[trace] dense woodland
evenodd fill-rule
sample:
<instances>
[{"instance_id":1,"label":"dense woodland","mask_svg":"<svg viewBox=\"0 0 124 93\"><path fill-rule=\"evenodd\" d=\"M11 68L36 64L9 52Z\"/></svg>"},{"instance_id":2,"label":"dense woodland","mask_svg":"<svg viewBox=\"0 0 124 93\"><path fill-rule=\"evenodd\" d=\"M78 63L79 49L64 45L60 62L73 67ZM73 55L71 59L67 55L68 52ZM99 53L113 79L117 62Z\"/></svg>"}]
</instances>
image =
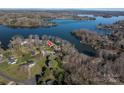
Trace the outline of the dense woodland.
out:
<instances>
[{"instance_id":1,"label":"dense woodland","mask_svg":"<svg viewBox=\"0 0 124 93\"><path fill-rule=\"evenodd\" d=\"M112 32L113 30L112 34L108 35L98 35L97 33L84 30L82 30L76 31L72 33L74 35L81 40L81 43L90 45L93 48L97 51L97 53L96 57L92 57L91 60L89 59L85 62L82 60L80 64L78 63L77 62L78 68L77 66L77 71L74 72L78 74L75 76L81 75L83 76L78 76L81 77L85 77L84 80L84 81L88 81L85 83L98 84L122 84L124 83L123 78L124 80L124 73L123 75L124 68L123 70L124 62L124 36L123 21L120 21L118 22L108 27L108 30L111 26ZM113 26L117 25L116 26L116 27ZM84 76L83 75L83 74L84 72ZM78 78L77 81L79 80ZM79 83L81 80L78 82ZM82 79L84 78L80 78Z\"/></svg>"}]
</instances>

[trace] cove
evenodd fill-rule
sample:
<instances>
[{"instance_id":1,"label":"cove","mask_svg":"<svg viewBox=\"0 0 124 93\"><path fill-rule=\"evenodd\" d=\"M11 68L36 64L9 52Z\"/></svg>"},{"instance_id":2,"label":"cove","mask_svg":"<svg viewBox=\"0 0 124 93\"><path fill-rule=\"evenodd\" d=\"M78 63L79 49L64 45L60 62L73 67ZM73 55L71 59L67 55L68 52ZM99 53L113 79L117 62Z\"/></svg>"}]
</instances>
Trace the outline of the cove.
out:
<instances>
[{"instance_id":1,"label":"cove","mask_svg":"<svg viewBox=\"0 0 124 93\"><path fill-rule=\"evenodd\" d=\"M112 18L94 17L96 18L96 20L82 21L73 20L65 19L55 19L51 21L58 23L58 25L53 27L45 28L41 27L35 28L12 28L2 25L0 25L0 41L1 41L3 46L5 47L3 48L7 48L9 43L9 42L13 36L18 35L22 35L23 37L27 37L32 34L33 35L37 34L37 35L41 36L43 35L47 35L56 36L66 40L70 42L77 48L80 53L84 53L89 55L92 56L95 54L95 51L91 48L88 46L80 44L80 41L77 39L72 35L71 36L71 32L79 29L85 29L97 32L99 34L105 34L110 32L111 31L99 30L96 28L96 25L101 23L104 24L110 24L115 23L115 22L120 20L124 20L124 16L120 16L116 17L113 16Z\"/></svg>"}]
</instances>

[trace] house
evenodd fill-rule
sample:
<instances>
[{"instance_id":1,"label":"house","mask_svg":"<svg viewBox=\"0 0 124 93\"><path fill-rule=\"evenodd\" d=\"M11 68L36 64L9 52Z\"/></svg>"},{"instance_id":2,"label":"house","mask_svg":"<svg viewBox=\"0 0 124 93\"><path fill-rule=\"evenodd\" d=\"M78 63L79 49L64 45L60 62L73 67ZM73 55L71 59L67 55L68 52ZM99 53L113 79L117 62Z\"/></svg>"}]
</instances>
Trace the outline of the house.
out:
<instances>
[{"instance_id":1,"label":"house","mask_svg":"<svg viewBox=\"0 0 124 93\"><path fill-rule=\"evenodd\" d=\"M32 67L35 66L36 62L35 62L31 60L27 61L27 64L30 69Z\"/></svg>"},{"instance_id":2,"label":"house","mask_svg":"<svg viewBox=\"0 0 124 93\"><path fill-rule=\"evenodd\" d=\"M8 64L15 64L17 61L18 60L13 57L9 57L8 60Z\"/></svg>"},{"instance_id":3,"label":"house","mask_svg":"<svg viewBox=\"0 0 124 93\"><path fill-rule=\"evenodd\" d=\"M39 54L39 52L34 50L32 50L31 53L32 56L37 56L35 55Z\"/></svg>"},{"instance_id":4,"label":"house","mask_svg":"<svg viewBox=\"0 0 124 93\"><path fill-rule=\"evenodd\" d=\"M32 56L35 56L36 54L36 52L35 51L31 51Z\"/></svg>"},{"instance_id":5,"label":"house","mask_svg":"<svg viewBox=\"0 0 124 93\"><path fill-rule=\"evenodd\" d=\"M94 64L97 64L103 61L101 58L94 58L90 61Z\"/></svg>"},{"instance_id":6,"label":"house","mask_svg":"<svg viewBox=\"0 0 124 93\"><path fill-rule=\"evenodd\" d=\"M50 47L54 46L54 43L52 41L48 40L47 43L48 46Z\"/></svg>"},{"instance_id":7,"label":"house","mask_svg":"<svg viewBox=\"0 0 124 93\"><path fill-rule=\"evenodd\" d=\"M27 41L24 41L20 44L22 45L27 44Z\"/></svg>"},{"instance_id":8,"label":"house","mask_svg":"<svg viewBox=\"0 0 124 93\"><path fill-rule=\"evenodd\" d=\"M62 49L60 48L62 47L58 46L53 47L55 48L55 51L60 51Z\"/></svg>"}]
</instances>

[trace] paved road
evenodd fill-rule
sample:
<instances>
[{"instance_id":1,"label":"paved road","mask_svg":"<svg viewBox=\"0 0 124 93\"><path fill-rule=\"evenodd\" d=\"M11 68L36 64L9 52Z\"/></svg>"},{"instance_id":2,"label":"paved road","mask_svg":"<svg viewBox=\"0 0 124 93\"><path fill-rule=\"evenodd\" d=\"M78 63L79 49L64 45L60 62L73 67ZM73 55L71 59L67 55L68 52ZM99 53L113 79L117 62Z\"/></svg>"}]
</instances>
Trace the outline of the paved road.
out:
<instances>
[{"instance_id":1,"label":"paved road","mask_svg":"<svg viewBox=\"0 0 124 93\"><path fill-rule=\"evenodd\" d=\"M36 85L36 81L35 78L33 78L23 81L22 82L23 84L28 85Z\"/></svg>"},{"instance_id":2,"label":"paved road","mask_svg":"<svg viewBox=\"0 0 124 93\"><path fill-rule=\"evenodd\" d=\"M10 81L20 82L17 80L12 78L1 71L0 72L0 76L1 76L6 79Z\"/></svg>"},{"instance_id":3,"label":"paved road","mask_svg":"<svg viewBox=\"0 0 124 93\"><path fill-rule=\"evenodd\" d=\"M19 84L26 85L35 85L36 83L35 78L33 78L22 81L17 80L7 75L1 71L0 72L0 76L1 76L6 79L10 81L13 81Z\"/></svg>"}]
</instances>

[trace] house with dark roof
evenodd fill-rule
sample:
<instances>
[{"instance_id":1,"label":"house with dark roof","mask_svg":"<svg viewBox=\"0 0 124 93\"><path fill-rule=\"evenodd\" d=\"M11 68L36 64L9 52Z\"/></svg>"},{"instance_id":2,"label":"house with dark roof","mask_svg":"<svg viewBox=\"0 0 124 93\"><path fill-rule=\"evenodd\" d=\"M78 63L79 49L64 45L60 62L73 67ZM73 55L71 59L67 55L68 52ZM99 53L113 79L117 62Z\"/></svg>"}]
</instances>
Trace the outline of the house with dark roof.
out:
<instances>
[{"instance_id":1,"label":"house with dark roof","mask_svg":"<svg viewBox=\"0 0 124 93\"><path fill-rule=\"evenodd\" d=\"M17 61L17 59L13 57L9 57L8 60L8 64L15 64Z\"/></svg>"}]
</instances>

